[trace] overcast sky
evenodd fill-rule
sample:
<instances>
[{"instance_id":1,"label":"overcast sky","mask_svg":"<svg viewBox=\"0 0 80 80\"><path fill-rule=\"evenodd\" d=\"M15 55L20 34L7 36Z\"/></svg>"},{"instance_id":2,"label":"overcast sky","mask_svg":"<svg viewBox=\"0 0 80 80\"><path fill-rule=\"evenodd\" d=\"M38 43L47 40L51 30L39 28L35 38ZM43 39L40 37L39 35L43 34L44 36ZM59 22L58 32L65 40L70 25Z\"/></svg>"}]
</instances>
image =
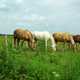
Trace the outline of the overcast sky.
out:
<instances>
[{"instance_id":1,"label":"overcast sky","mask_svg":"<svg viewBox=\"0 0 80 80\"><path fill-rule=\"evenodd\" d=\"M79 33L80 35L80 0L0 0L0 33L13 33L13 31L17 28L24 28L34 31L36 30L41 31L48 30L49 32L53 32L58 31L56 32L63 31L74 33Z\"/></svg>"}]
</instances>

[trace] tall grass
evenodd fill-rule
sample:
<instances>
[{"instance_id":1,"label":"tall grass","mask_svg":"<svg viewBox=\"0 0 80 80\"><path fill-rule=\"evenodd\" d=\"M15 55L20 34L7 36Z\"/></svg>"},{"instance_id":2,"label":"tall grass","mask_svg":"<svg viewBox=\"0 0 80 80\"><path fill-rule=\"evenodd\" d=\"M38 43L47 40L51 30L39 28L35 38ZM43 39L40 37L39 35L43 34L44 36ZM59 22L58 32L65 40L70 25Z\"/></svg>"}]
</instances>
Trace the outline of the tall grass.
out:
<instances>
[{"instance_id":1,"label":"tall grass","mask_svg":"<svg viewBox=\"0 0 80 80\"><path fill-rule=\"evenodd\" d=\"M48 48L46 53L45 50L44 41L39 41L38 44L39 42L37 49L34 51L27 47L25 42L24 47L19 46L18 48L14 48L12 45L12 36L9 36L8 39L8 46L6 49L3 45L3 38L4 37L0 36L0 80L80 80L80 53L79 51L75 52L74 52L70 49L66 49L65 47L63 51L63 45L60 44L58 47L60 49L55 52L51 50L50 45L50 41L48 44Z\"/></svg>"}]
</instances>

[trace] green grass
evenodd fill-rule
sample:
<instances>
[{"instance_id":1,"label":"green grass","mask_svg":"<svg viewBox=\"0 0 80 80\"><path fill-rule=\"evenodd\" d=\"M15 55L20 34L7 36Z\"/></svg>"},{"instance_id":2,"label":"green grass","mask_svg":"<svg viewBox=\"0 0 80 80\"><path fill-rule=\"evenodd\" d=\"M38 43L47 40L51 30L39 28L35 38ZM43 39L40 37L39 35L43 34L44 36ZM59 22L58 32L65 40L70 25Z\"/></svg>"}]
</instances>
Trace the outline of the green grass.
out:
<instances>
[{"instance_id":1,"label":"green grass","mask_svg":"<svg viewBox=\"0 0 80 80\"><path fill-rule=\"evenodd\" d=\"M75 52L74 53L72 49L69 49L65 47L63 51L63 49L64 45L58 45L58 50L56 52L52 51L52 49L50 47L50 41L48 44L48 48L46 52L45 50L44 41L40 41L38 42L38 46L36 50L34 51L27 47L25 43L23 47L19 46L18 48L14 48L12 44L13 40L12 36L8 36L8 44L7 48L5 47L4 46L4 39L1 35L0 38L0 80L80 80L80 52L79 50Z\"/></svg>"}]
</instances>

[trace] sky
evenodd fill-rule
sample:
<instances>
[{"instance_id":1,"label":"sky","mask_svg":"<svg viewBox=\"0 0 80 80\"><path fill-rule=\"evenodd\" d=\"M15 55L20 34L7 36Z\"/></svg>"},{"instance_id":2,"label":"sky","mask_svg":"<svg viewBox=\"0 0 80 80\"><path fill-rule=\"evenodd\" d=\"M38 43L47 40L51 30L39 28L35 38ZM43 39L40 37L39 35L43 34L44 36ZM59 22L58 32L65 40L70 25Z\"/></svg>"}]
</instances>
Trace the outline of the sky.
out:
<instances>
[{"instance_id":1,"label":"sky","mask_svg":"<svg viewBox=\"0 0 80 80\"><path fill-rule=\"evenodd\" d=\"M41 31L58 32L69 32L77 34L80 34L80 0L0 0L0 33L13 33L13 31L17 28L21 28L28 29L32 31Z\"/></svg>"}]
</instances>

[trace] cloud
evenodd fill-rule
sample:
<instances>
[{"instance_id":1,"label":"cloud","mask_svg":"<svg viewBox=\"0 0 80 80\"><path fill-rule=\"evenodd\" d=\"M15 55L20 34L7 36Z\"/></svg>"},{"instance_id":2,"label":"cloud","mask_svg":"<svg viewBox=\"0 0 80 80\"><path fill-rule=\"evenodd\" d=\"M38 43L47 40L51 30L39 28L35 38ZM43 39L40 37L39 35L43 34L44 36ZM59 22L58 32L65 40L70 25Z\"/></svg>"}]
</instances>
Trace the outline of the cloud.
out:
<instances>
[{"instance_id":1,"label":"cloud","mask_svg":"<svg viewBox=\"0 0 80 80\"><path fill-rule=\"evenodd\" d=\"M30 15L24 15L20 17L18 17L18 21L27 22L34 23L32 22L36 23L43 22L47 20L48 19L44 16L43 16L36 14L32 14Z\"/></svg>"},{"instance_id":2,"label":"cloud","mask_svg":"<svg viewBox=\"0 0 80 80\"><path fill-rule=\"evenodd\" d=\"M47 19L43 16L41 16L37 14L33 14L32 13L31 18L33 21L39 21Z\"/></svg>"},{"instance_id":3,"label":"cloud","mask_svg":"<svg viewBox=\"0 0 80 80\"><path fill-rule=\"evenodd\" d=\"M6 8L8 6L6 4L2 4L1 3L0 8Z\"/></svg>"},{"instance_id":4,"label":"cloud","mask_svg":"<svg viewBox=\"0 0 80 80\"><path fill-rule=\"evenodd\" d=\"M27 27L25 26L31 26L28 28L36 29L41 28L41 30L44 29L48 29L50 31L54 30L59 31L59 30L66 31L70 31L68 30L76 32L77 30L79 33L80 19L80 1L78 0L0 0L0 25L4 27L7 26L5 30L6 31L7 27L11 29L12 28L16 28L16 26L23 26ZM1 24L4 23L5 20L6 24ZM9 29L7 30L8 32L9 30ZM73 27L74 25L74 29ZM8 23L10 24L7 24ZM75 29L76 28L78 29Z\"/></svg>"},{"instance_id":5,"label":"cloud","mask_svg":"<svg viewBox=\"0 0 80 80\"><path fill-rule=\"evenodd\" d=\"M23 3L24 0L16 0L16 3L20 4Z\"/></svg>"},{"instance_id":6,"label":"cloud","mask_svg":"<svg viewBox=\"0 0 80 80\"><path fill-rule=\"evenodd\" d=\"M1 4L0 2L0 11L8 11L9 9L9 8L6 3L2 2Z\"/></svg>"}]
</instances>

